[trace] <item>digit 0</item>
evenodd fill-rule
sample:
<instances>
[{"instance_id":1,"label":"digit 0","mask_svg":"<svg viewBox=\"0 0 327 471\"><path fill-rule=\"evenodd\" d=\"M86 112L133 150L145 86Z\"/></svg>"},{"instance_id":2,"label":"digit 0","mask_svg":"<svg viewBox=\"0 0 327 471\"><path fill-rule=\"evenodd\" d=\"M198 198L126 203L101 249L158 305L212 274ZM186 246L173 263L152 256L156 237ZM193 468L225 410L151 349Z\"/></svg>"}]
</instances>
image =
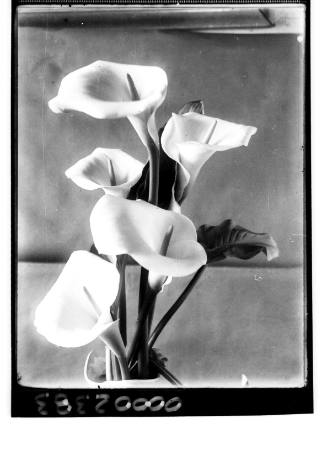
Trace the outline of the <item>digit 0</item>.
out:
<instances>
[{"instance_id":1,"label":"digit 0","mask_svg":"<svg viewBox=\"0 0 327 471\"><path fill-rule=\"evenodd\" d=\"M138 398L133 401L132 406L133 410L137 411L138 412L145 411L151 404L147 399L143 398Z\"/></svg>"},{"instance_id":2,"label":"digit 0","mask_svg":"<svg viewBox=\"0 0 327 471\"><path fill-rule=\"evenodd\" d=\"M154 396L149 402L149 407L151 411L157 411L161 410L164 406L165 405L164 398L161 396Z\"/></svg>"},{"instance_id":3,"label":"digit 0","mask_svg":"<svg viewBox=\"0 0 327 471\"><path fill-rule=\"evenodd\" d=\"M115 406L116 410L120 412L124 412L131 408L131 404L132 405L129 397L127 396L119 396L115 401Z\"/></svg>"},{"instance_id":4,"label":"digit 0","mask_svg":"<svg viewBox=\"0 0 327 471\"><path fill-rule=\"evenodd\" d=\"M180 409L182 405L181 399L178 397L173 397L166 402L165 409L166 412L174 412Z\"/></svg>"}]
</instances>

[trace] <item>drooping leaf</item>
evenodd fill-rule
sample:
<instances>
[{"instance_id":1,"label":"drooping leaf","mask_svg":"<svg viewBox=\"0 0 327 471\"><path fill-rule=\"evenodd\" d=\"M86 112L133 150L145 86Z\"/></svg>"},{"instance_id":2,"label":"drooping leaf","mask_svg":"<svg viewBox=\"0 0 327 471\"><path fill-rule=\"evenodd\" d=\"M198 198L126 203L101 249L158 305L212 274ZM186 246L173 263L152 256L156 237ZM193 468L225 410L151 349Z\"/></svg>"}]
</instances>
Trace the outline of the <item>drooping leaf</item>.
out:
<instances>
[{"instance_id":1,"label":"drooping leaf","mask_svg":"<svg viewBox=\"0 0 327 471\"><path fill-rule=\"evenodd\" d=\"M268 261L278 256L278 248L276 243L272 237L266 233L256 233L244 228L240 226L233 226L232 221L229 218L217 226L203 225L199 227L197 231L198 237L198 241L204 248L207 254L208 259L208 263L216 262L229 257L234 257L245 260L249 259L262 252L267 256Z\"/></svg>"},{"instance_id":2,"label":"drooping leaf","mask_svg":"<svg viewBox=\"0 0 327 471\"><path fill-rule=\"evenodd\" d=\"M178 114L183 114L191 112L195 112L200 114L204 114L204 104L202 100L194 100L196 101L192 101L185 104L183 106L178 112Z\"/></svg>"}]
</instances>

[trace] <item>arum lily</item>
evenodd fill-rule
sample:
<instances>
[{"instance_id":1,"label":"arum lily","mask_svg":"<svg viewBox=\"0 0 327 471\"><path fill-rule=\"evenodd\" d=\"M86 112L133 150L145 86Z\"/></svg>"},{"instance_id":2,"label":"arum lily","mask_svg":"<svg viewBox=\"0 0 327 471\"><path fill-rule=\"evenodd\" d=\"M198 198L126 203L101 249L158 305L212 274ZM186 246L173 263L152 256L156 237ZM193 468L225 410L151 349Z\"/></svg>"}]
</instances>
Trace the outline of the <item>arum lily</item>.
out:
<instances>
[{"instance_id":1,"label":"arum lily","mask_svg":"<svg viewBox=\"0 0 327 471\"><path fill-rule=\"evenodd\" d=\"M148 133L157 142L157 136L155 122L155 112L165 99L167 88L167 75L160 67L129 65L99 60L91 64L73 71L63 78L57 96L48 102L50 109L56 113L74 110L82 112L99 119L111 119L128 117L142 141L146 146L148 141Z\"/></svg>"},{"instance_id":2,"label":"arum lily","mask_svg":"<svg viewBox=\"0 0 327 471\"><path fill-rule=\"evenodd\" d=\"M142 173L143 166L140 162L121 150L117 149L112 149L96 148L90 155L82 159L77 162L65 172L65 175L73 181L77 185L86 190L93 190L101 188L106 193L115 196L126 197L132 187L138 180Z\"/></svg>"},{"instance_id":3,"label":"arum lily","mask_svg":"<svg viewBox=\"0 0 327 471\"><path fill-rule=\"evenodd\" d=\"M67 347L77 347L85 345L99 337L105 344L118 358L125 377L128 376L125 350L119 328L118 321L113 321L110 312L110 307L117 295L119 284L119 273L114 265L86 251L77 251L72 254L59 277L39 305L36 310L34 323L38 332L50 342L58 346Z\"/></svg>"},{"instance_id":4,"label":"arum lily","mask_svg":"<svg viewBox=\"0 0 327 471\"><path fill-rule=\"evenodd\" d=\"M158 274L166 276L185 276L190 274L206 263L206 255L204 250L197 240L196 230L192 222L186 217L168 210L164 210L140 200L132 201L120 198L115 198L109 195L104 195L96 204L91 214L90 222L94 243L99 253L113 255L128 254L132 257L143 267ZM170 240L165 255L161 254L162 243L171 227L172 229Z\"/></svg>"},{"instance_id":5,"label":"arum lily","mask_svg":"<svg viewBox=\"0 0 327 471\"><path fill-rule=\"evenodd\" d=\"M46 337L48 341L56 345L66 347L79 347L87 344L106 332L108 328L112 328L113 321L110 314L110 307L117 295L119 283L119 273L114 265L86 251L75 251L71 256L55 283L36 309L35 318L35 325L39 333Z\"/></svg>"},{"instance_id":6,"label":"arum lily","mask_svg":"<svg viewBox=\"0 0 327 471\"><path fill-rule=\"evenodd\" d=\"M256 133L257 129L255 127L238 124L211 117L195 112L189 112L184 114L173 114L167 123L162 134L161 140L161 144L164 151L168 156L180 164L178 179L178 188L175 188L175 195L177 202L182 202L205 162L217 151L223 151L244 145L247 146L252 135Z\"/></svg>"}]
</instances>

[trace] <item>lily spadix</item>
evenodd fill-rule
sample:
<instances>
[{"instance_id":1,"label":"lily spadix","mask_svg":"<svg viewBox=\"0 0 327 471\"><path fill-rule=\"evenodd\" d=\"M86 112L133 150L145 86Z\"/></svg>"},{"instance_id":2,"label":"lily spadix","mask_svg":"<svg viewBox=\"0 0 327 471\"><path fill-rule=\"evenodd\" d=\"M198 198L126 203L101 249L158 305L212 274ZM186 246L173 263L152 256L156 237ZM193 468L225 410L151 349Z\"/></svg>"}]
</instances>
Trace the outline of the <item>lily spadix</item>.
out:
<instances>
[{"instance_id":1,"label":"lily spadix","mask_svg":"<svg viewBox=\"0 0 327 471\"><path fill-rule=\"evenodd\" d=\"M111 255L128 254L143 267L160 275L177 277L190 275L207 262L206 252L197 241L196 229L190 219L185 216L168 210L164 210L142 200L134 201L104 195L96 204L90 216L90 222L94 243L99 253ZM163 256L162 247L168 232L169 240Z\"/></svg>"},{"instance_id":2,"label":"lily spadix","mask_svg":"<svg viewBox=\"0 0 327 471\"><path fill-rule=\"evenodd\" d=\"M160 67L129 65L99 60L70 73L63 78L57 96L48 102L51 110L57 113L73 110L85 113L97 119L112 119L128 117L142 141L146 145L148 141L148 132L156 142L157 136L155 122L155 112L164 100L167 92L167 75Z\"/></svg>"},{"instance_id":3,"label":"lily spadix","mask_svg":"<svg viewBox=\"0 0 327 471\"><path fill-rule=\"evenodd\" d=\"M119 330L118 321L113 321L110 312L110 307L114 302L118 292L119 284L119 274L115 266L97 256L85 251L73 252L63 270L54 284L36 309L34 323L37 331L50 342L61 347L80 347L88 344L97 338L101 339L114 353L120 359L126 362L125 355L125 350Z\"/></svg>"},{"instance_id":4,"label":"lily spadix","mask_svg":"<svg viewBox=\"0 0 327 471\"><path fill-rule=\"evenodd\" d=\"M164 151L168 156L180 164L178 188L174 188L177 202L182 202L190 188L196 179L202 167L211 156L218 151L224 151L241 146L247 146L252 135L256 133L257 128L235 123L212 117L207 116L194 111L181 114L172 114L163 131L161 138L161 144Z\"/></svg>"},{"instance_id":5,"label":"lily spadix","mask_svg":"<svg viewBox=\"0 0 327 471\"><path fill-rule=\"evenodd\" d=\"M95 190L101 188L106 194L110 194L114 196L126 197L132 187L138 180L142 173L143 165L137 160L128 154L118 149L113 149L97 148L88 156L81 159L66 171L65 175L72 180L75 184L84 189L89 190Z\"/></svg>"}]
</instances>

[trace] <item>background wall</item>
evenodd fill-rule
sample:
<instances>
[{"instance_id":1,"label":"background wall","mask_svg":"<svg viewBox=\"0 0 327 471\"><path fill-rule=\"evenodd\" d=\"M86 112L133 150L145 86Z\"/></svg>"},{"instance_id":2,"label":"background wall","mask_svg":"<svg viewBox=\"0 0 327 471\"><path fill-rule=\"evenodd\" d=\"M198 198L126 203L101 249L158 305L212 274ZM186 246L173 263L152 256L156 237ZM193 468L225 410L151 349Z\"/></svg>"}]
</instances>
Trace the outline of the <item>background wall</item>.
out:
<instances>
[{"instance_id":1,"label":"background wall","mask_svg":"<svg viewBox=\"0 0 327 471\"><path fill-rule=\"evenodd\" d=\"M187 300L176 313L154 346L169 360L167 366L185 386L206 387L241 387L242 373L248 378L250 387L303 387L305 375L305 359L302 268L257 268L224 267L207 269ZM83 374L83 367L87 354L92 350L104 357L103 343L98 339L84 347L74 348L57 347L38 334L33 323L35 309L63 269L63 264L53 264L19 263L18 307L18 331L17 370L22 384L37 387L87 387ZM127 274L128 342L134 334L139 280L139 268L128 267ZM191 277L175 279L158 298L154 320L154 326L178 297Z\"/></svg>"},{"instance_id":2,"label":"background wall","mask_svg":"<svg viewBox=\"0 0 327 471\"><path fill-rule=\"evenodd\" d=\"M19 258L28 262L65 261L73 250L90 248L91 238L88 219L93 206L102 193L82 190L65 177L64 170L97 147L120 148L145 162L145 150L127 119L112 121L97 120L76 112L57 116L48 109L47 101L56 95L61 79L71 71L99 59L133 64L158 65L167 72L169 82L167 98L156 116L161 125L186 102L200 98L204 100L206 114L257 127L258 131L249 146L215 154L205 166L182 209L197 225L218 223L227 217L252 230L272 234L280 249L280 257L269 264L262 255L241 264L243 268L229 267L207 269L197 287L159 339L157 346L169 359L168 367L187 385L225 386L240 387L242 373L249 378L250 386L303 386L305 377L304 310L302 258L303 254L303 102L302 98L303 46L294 35L272 35L202 34L186 31L161 31L154 29L105 27L80 24L72 25L62 17L60 21L47 27L19 27L18 87L19 121L18 150ZM62 263L20 263L18 289L18 370L22 384L50 386L84 386L82 369L85 356L96 344L77 349L65 349L53 346L36 332L33 323L35 309L62 269ZM187 284L188 278L174 280L158 301L155 322L162 316ZM127 280L129 330L133 324L137 302L138 268L129 266ZM239 263L228 260L226 264Z\"/></svg>"},{"instance_id":3,"label":"background wall","mask_svg":"<svg viewBox=\"0 0 327 471\"><path fill-rule=\"evenodd\" d=\"M228 120L258 127L258 132L251 140L249 146L215 154L203 169L183 208L184 213L192 219L196 226L204 223L215 224L227 218L254 231L271 233L280 247L280 257L271 266L294 266L302 264L303 230L303 189L302 184L303 172L303 105L302 98L303 46L294 35L224 35L183 32L95 27L68 27L63 25L52 28L22 27L18 29L19 41L19 86L18 91L19 113L18 193L19 199L19 256L21 260L38 261L65 261L73 250L90 248L91 240L88 218L91 210L101 193L82 190L65 177L64 171L76 161L90 153L96 147L120 148L144 162L146 157L145 151L128 120L107 121L97 120L76 112L57 116L48 109L47 101L56 95L61 79L70 71L99 59L135 64L161 66L167 73L169 82L167 99L158 112L157 118L159 125L163 123L186 102L200 98L204 100L206 114ZM246 263L252 265L265 264L264 256L259 256Z\"/></svg>"}]
</instances>

